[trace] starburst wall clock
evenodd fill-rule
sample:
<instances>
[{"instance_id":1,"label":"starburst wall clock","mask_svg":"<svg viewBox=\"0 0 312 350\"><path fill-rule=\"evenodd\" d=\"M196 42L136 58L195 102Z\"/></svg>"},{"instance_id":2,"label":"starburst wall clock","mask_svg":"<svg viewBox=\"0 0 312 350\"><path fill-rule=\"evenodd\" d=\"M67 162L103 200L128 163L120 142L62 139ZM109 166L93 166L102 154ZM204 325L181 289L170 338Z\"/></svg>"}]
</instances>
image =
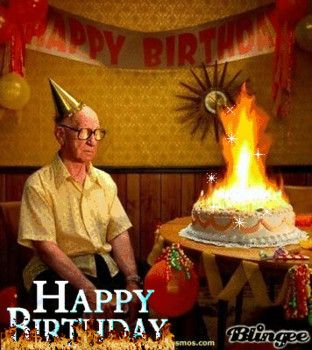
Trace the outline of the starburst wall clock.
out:
<instances>
[{"instance_id":1,"label":"starburst wall clock","mask_svg":"<svg viewBox=\"0 0 312 350\"><path fill-rule=\"evenodd\" d=\"M220 132L225 133L224 129L218 115L218 110L223 107L231 109L234 104L234 99L236 90L234 83L241 71L239 71L226 83L227 61L224 65L219 80L218 65L216 61L213 67L211 67L212 73L212 80L209 75L209 68L204 65L203 63L201 67L203 78L195 73L194 69L190 68L194 81L192 85L183 82L179 82L186 90L185 94L175 95L180 99L186 102L176 110L184 114L179 117L179 121L183 124L186 124L190 127L192 136L199 135L202 141L206 138L211 127L213 127L216 141L219 141Z\"/></svg>"}]
</instances>

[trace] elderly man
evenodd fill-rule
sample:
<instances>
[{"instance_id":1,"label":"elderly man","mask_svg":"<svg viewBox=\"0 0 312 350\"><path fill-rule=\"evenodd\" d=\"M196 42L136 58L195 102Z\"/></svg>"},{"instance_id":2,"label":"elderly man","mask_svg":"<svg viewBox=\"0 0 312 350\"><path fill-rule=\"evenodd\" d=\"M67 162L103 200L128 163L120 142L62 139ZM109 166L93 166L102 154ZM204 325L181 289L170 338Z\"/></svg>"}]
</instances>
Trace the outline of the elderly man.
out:
<instances>
[{"instance_id":1,"label":"elderly man","mask_svg":"<svg viewBox=\"0 0 312 350\"><path fill-rule=\"evenodd\" d=\"M93 167L91 163L97 152L98 143L105 135L105 130L101 129L97 114L89 107L78 101L53 81L49 80L57 112L55 120L55 135L60 147L52 163L42 168L29 177L25 185L22 201L19 234L18 240L20 244L33 248L36 255L24 269L24 284L29 291L34 280L46 280L45 294L57 294L57 287L54 280L65 280L69 282L66 295L68 306L72 303L71 296L76 297L78 289L83 289L91 308L95 305L96 299L95 289L119 289L125 287L130 291L138 288L139 277L137 273L134 256L127 230L131 224L118 198L116 186L110 175ZM54 313L57 303L52 301L46 317L57 317ZM134 319L136 310L136 298L130 305L130 318ZM112 307L108 307L103 311L106 317L112 316Z\"/></svg>"}]
</instances>

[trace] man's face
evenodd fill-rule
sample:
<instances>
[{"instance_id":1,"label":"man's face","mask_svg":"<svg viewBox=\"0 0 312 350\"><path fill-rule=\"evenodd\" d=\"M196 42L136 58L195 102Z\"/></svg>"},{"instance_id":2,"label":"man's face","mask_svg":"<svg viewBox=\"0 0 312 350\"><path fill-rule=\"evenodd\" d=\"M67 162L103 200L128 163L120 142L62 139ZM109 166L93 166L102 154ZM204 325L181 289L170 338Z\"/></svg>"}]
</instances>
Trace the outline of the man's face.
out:
<instances>
[{"instance_id":1,"label":"man's face","mask_svg":"<svg viewBox=\"0 0 312 350\"><path fill-rule=\"evenodd\" d=\"M66 127L59 127L62 129L61 148L62 156L66 159L75 162L87 163L93 160L95 156L97 151L98 141L97 142L93 133L91 137L86 140L82 140L78 139L78 132L77 132ZM82 110L74 115L75 116L65 118L62 124L77 129L85 128L90 129L93 131L100 128L99 121L96 113L89 107L85 106Z\"/></svg>"}]
</instances>

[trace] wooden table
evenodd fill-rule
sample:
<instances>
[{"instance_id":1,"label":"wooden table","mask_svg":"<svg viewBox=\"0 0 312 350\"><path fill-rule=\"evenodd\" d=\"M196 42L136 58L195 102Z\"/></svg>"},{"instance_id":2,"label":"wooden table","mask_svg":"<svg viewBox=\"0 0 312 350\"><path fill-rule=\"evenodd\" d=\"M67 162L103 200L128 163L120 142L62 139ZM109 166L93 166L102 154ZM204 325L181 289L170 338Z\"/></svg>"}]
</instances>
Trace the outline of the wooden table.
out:
<instances>
[{"instance_id":1,"label":"wooden table","mask_svg":"<svg viewBox=\"0 0 312 350\"><path fill-rule=\"evenodd\" d=\"M273 254L276 248L227 248L198 242L179 236L179 231L188 225L191 221L191 217L184 217L175 219L164 224L160 228L159 233L164 239L166 243L179 243L184 250L194 259L198 261L201 256L204 252L216 257L219 263L220 269L220 273L227 275L232 274L240 263L247 261L258 264L260 271L268 277L267 285L269 290L269 296L272 300L274 296L274 286L278 280L283 280L288 269L295 264L302 263L312 264L312 250L301 249L299 245L289 245L285 247L288 251L298 251L302 254L309 256L311 260L301 261L290 260L288 261L266 260L261 260L259 253L262 250L269 254ZM218 300L218 350L224 349L228 304L228 300ZM236 297L236 309L235 322L239 322L242 309L243 289ZM303 229L312 235L312 227Z\"/></svg>"}]
</instances>

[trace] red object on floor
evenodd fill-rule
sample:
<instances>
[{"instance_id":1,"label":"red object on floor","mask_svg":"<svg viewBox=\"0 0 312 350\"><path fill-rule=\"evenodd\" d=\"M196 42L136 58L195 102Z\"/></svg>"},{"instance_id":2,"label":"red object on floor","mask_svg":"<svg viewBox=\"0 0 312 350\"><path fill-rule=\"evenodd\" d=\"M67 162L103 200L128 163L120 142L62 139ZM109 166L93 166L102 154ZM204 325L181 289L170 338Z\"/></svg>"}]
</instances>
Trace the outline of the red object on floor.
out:
<instances>
[{"instance_id":1,"label":"red object on floor","mask_svg":"<svg viewBox=\"0 0 312 350\"><path fill-rule=\"evenodd\" d=\"M8 307L16 307L17 305L17 291L16 287L12 286L0 290L0 323L9 326L10 320L9 313L7 310Z\"/></svg>"},{"instance_id":2,"label":"red object on floor","mask_svg":"<svg viewBox=\"0 0 312 350\"><path fill-rule=\"evenodd\" d=\"M172 269L169 281L167 281L166 272L167 263L165 260L161 260L150 269L146 276L144 285L145 289L152 289L156 291L151 296L148 301L150 308L162 317L176 317L184 314L191 310L197 299L199 287L199 283L197 275L193 269L190 271L191 275L189 279L187 279L184 271L179 271Z\"/></svg>"}]
</instances>

